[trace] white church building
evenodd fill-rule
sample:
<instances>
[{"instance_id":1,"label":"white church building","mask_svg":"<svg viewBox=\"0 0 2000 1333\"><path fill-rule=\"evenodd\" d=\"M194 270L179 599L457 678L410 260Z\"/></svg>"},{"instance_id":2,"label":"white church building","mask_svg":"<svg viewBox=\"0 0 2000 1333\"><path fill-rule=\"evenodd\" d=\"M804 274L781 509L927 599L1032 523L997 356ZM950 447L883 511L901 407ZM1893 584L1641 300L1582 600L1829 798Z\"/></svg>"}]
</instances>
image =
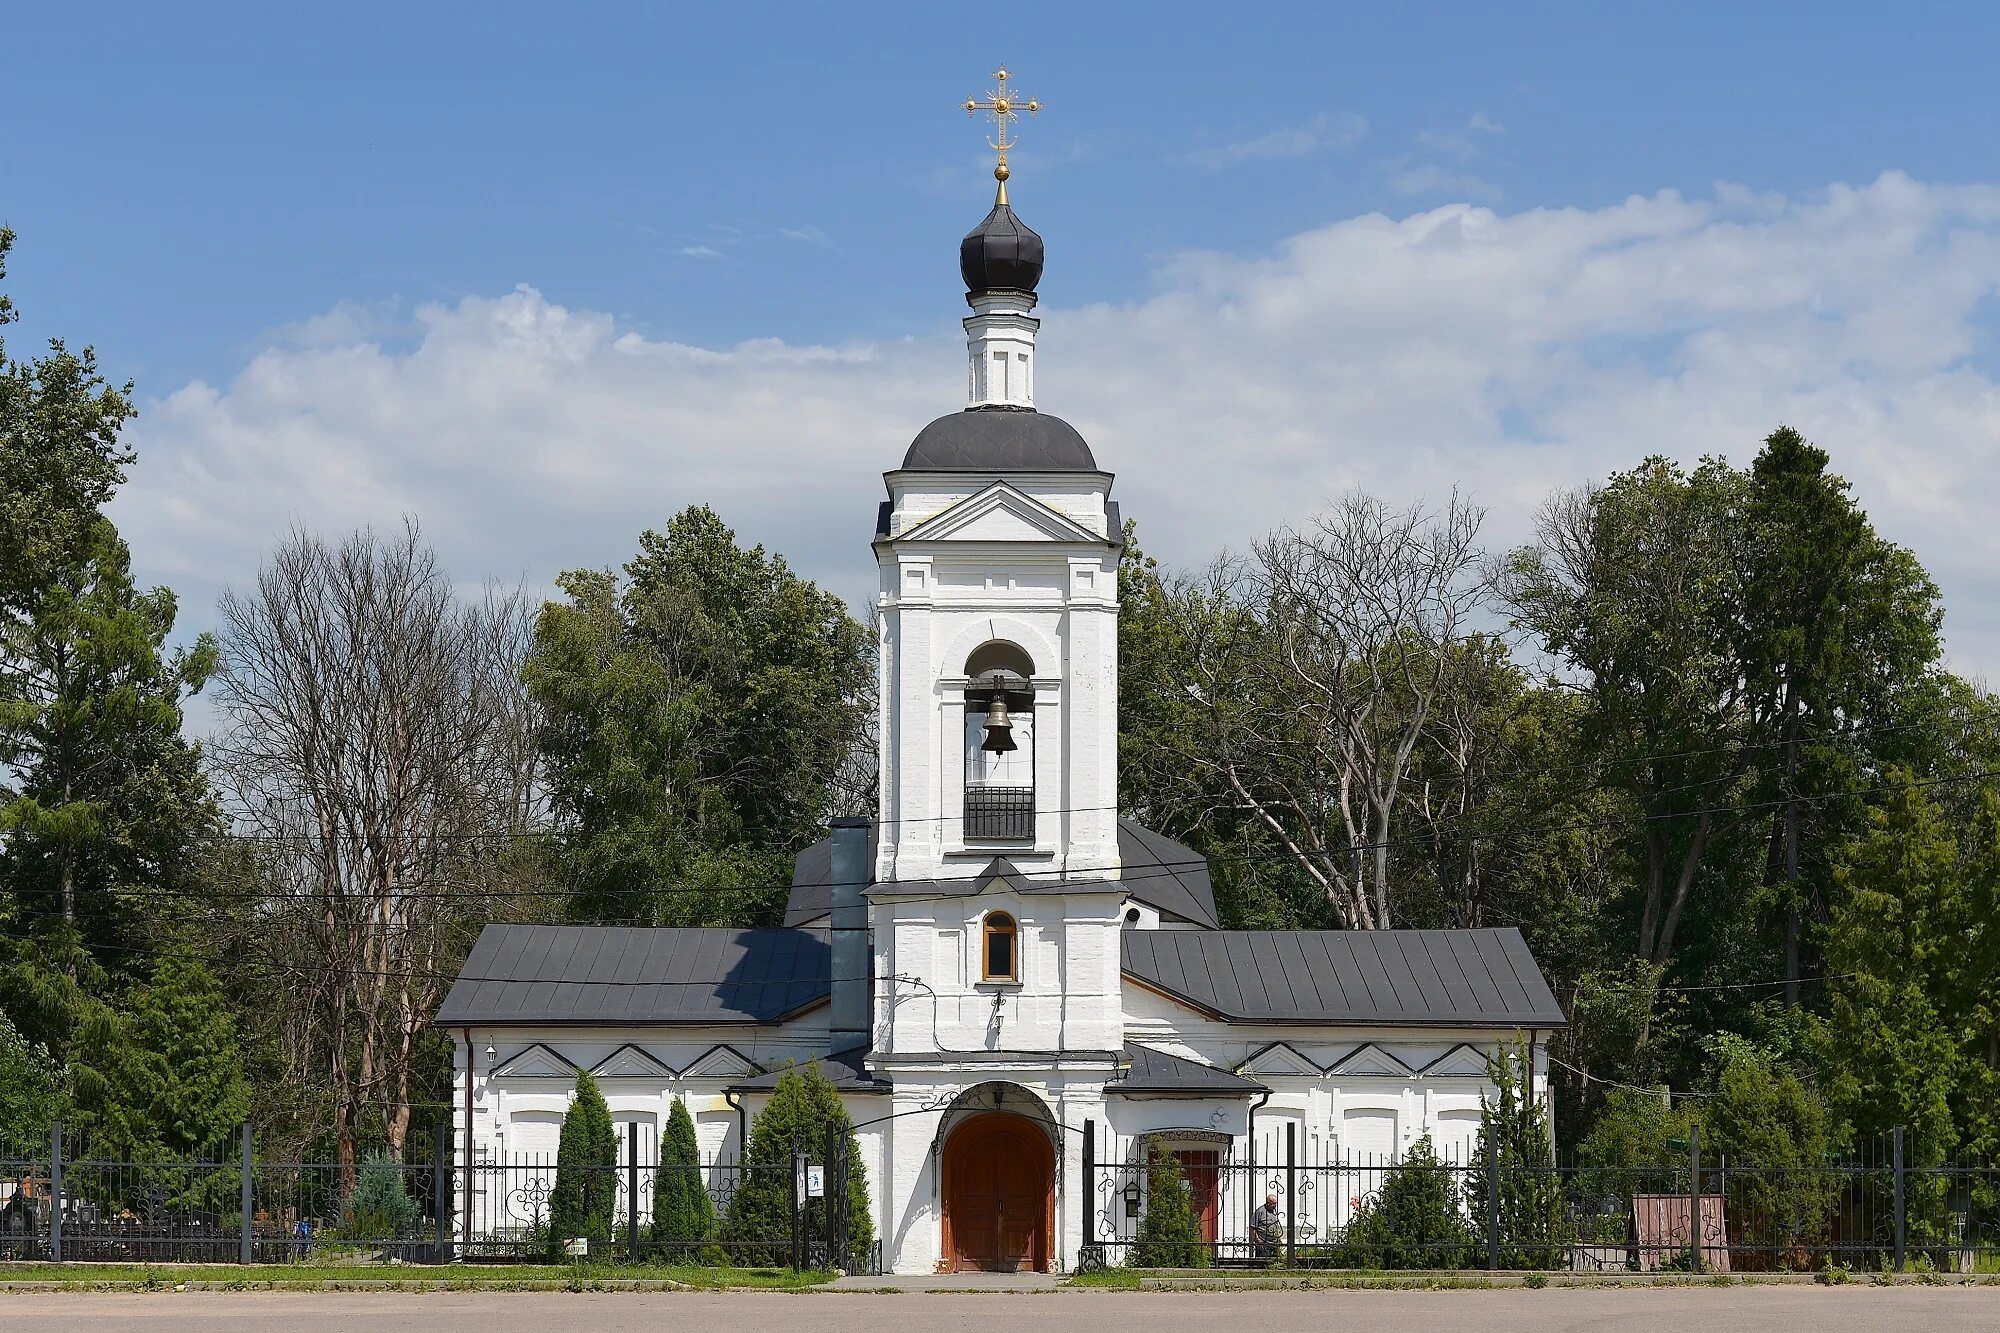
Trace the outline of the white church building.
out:
<instances>
[{"instance_id":1,"label":"white church building","mask_svg":"<svg viewBox=\"0 0 2000 1333\"><path fill-rule=\"evenodd\" d=\"M1086 1247L1132 1233L1117 1167L1171 1150L1195 1167L1255 1163L1230 1200L1197 1199L1206 1239L1227 1243L1289 1159L1392 1160L1421 1136L1461 1159L1475 1142L1489 1053L1527 1041L1535 1090L1546 1098L1546 1038L1564 1017L1518 931L1243 931L1222 929L1203 857L1117 814L1118 590L1121 524L1112 478L1074 427L1036 408L1036 301L1044 244L1008 207L1004 179L996 205L959 250L967 300L968 406L925 425L890 471L871 539L878 573L880 779L877 818L842 821L799 857L784 926L746 930L497 925L486 928L435 1020L456 1045L455 1136L460 1167L550 1160L577 1070L594 1071L621 1132L650 1164L673 1100L691 1110L705 1160L734 1158L782 1069L814 1063L835 1082L855 1123L885 1269L910 1274L963 1269L1073 1269ZM496 1225L519 1200L460 1198L468 1226ZM1312 1205L1323 1231L1352 1201Z\"/></svg>"}]
</instances>

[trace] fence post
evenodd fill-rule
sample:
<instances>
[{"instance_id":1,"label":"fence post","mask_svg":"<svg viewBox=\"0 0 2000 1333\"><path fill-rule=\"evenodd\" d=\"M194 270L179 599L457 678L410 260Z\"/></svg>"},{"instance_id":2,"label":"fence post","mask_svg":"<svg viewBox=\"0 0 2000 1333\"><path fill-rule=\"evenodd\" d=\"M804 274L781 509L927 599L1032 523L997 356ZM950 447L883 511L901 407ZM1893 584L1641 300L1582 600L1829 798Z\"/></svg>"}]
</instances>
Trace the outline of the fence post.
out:
<instances>
[{"instance_id":1,"label":"fence post","mask_svg":"<svg viewBox=\"0 0 2000 1333\"><path fill-rule=\"evenodd\" d=\"M440 1264L451 1263L449 1221L451 1214L451 1174L448 1159L450 1147L451 1127L449 1123L440 1121L434 1127L433 1196L435 1262Z\"/></svg>"},{"instance_id":2,"label":"fence post","mask_svg":"<svg viewBox=\"0 0 2000 1333\"><path fill-rule=\"evenodd\" d=\"M1487 1233L1487 1267L1490 1272L1498 1269L1500 1208L1500 1185L1498 1170L1497 1124L1483 1134L1484 1146L1487 1205L1486 1229Z\"/></svg>"},{"instance_id":3,"label":"fence post","mask_svg":"<svg viewBox=\"0 0 2000 1333\"><path fill-rule=\"evenodd\" d=\"M252 1212L253 1214L253 1127L247 1120L241 1127L241 1170L240 1193L241 1223L239 1262L245 1266L254 1263Z\"/></svg>"},{"instance_id":4,"label":"fence post","mask_svg":"<svg viewBox=\"0 0 2000 1333\"><path fill-rule=\"evenodd\" d=\"M1894 1127L1892 1149L1894 1224L1894 1270L1904 1272L1906 1252L1905 1133L1903 1125Z\"/></svg>"},{"instance_id":5,"label":"fence post","mask_svg":"<svg viewBox=\"0 0 2000 1333\"><path fill-rule=\"evenodd\" d=\"M639 1261L641 1254L639 1227L640 1140L639 1121L628 1122L627 1183L627 1262L634 1263Z\"/></svg>"},{"instance_id":6,"label":"fence post","mask_svg":"<svg viewBox=\"0 0 2000 1333\"><path fill-rule=\"evenodd\" d=\"M822 1170L822 1204L826 1217L826 1234L829 1269L844 1270L844 1255L839 1199L844 1197L845 1157L845 1137L839 1122L830 1119L825 1128L824 1164Z\"/></svg>"},{"instance_id":7,"label":"fence post","mask_svg":"<svg viewBox=\"0 0 2000 1333\"><path fill-rule=\"evenodd\" d=\"M62 1263L62 1238L61 1234L63 1182L62 1177L63 1145L62 1123L56 1119L51 1126L50 1217L50 1253L52 1262Z\"/></svg>"},{"instance_id":8,"label":"fence post","mask_svg":"<svg viewBox=\"0 0 2000 1333\"><path fill-rule=\"evenodd\" d=\"M1286 1260L1288 1268L1296 1268L1297 1188L1296 1145L1297 1121L1288 1119L1286 1129L1286 1206L1288 1214L1286 1232Z\"/></svg>"},{"instance_id":9,"label":"fence post","mask_svg":"<svg viewBox=\"0 0 2000 1333\"><path fill-rule=\"evenodd\" d=\"M1691 1170L1689 1190L1690 1216L1690 1256L1694 1273L1704 1270L1701 1209L1702 1194L1700 1174L1700 1134L1698 1125L1691 1123L1689 1129L1690 1166Z\"/></svg>"},{"instance_id":10,"label":"fence post","mask_svg":"<svg viewBox=\"0 0 2000 1333\"><path fill-rule=\"evenodd\" d=\"M1094 1118L1086 1117L1083 1122L1082 1163L1082 1241L1077 1263L1079 1270L1083 1269L1097 1239L1096 1198L1096 1151Z\"/></svg>"},{"instance_id":11,"label":"fence post","mask_svg":"<svg viewBox=\"0 0 2000 1333\"><path fill-rule=\"evenodd\" d=\"M801 1190L805 1164L805 1156L798 1142L795 1138L791 1162L790 1184L791 1200L791 1267L795 1272L804 1269L801 1252L803 1235Z\"/></svg>"}]
</instances>

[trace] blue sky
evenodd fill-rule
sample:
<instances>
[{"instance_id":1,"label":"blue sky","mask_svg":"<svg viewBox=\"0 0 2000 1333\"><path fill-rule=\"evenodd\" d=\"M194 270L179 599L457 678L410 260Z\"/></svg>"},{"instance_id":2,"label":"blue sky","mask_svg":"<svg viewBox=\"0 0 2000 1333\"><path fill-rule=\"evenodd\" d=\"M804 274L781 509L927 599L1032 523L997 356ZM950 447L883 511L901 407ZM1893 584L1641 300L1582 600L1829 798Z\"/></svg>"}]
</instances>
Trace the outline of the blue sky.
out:
<instances>
[{"instance_id":1,"label":"blue sky","mask_svg":"<svg viewBox=\"0 0 2000 1333\"><path fill-rule=\"evenodd\" d=\"M35 6L8 15L0 101L0 218L21 233L8 285L26 315L12 346L62 332L140 383L142 461L120 506L142 567L180 586L194 624L288 521L331 527L418 512L461 574L547 581L558 567L620 560L643 525L699 499L857 599L871 581L864 532L880 472L927 417L957 406L955 243L991 198L980 128L954 108L1003 59L1047 106L1015 157L1014 203L1048 240L1042 404L1083 424L1163 554L1193 563L1354 484L1410 501L1463 485L1490 506L1496 543L1525 536L1537 496L1661 451L1741 455L1782 419L1828 444L1886 526L1945 577L1958 657L2000 663L1993 515L1975 496L2000 420L1991 337L2000 234L1992 64L2000 16L1991 6L700 6Z\"/></svg>"}]
</instances>

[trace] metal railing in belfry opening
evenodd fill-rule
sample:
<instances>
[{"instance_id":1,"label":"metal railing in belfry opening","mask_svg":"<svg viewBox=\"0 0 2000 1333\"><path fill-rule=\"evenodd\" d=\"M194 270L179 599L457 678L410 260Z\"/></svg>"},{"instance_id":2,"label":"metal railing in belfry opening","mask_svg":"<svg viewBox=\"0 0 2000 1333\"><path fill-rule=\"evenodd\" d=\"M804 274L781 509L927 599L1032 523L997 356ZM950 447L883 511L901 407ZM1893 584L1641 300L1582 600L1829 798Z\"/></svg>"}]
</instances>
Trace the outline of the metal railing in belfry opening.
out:
<instances>
[{"instance_id":1,"label":"metal railing in belfry opening","mask_svg":"<svg viewBox=\"0 0 2000 1333\"><path fill-rule=\"evenodd\" d=\"M1000 787L968 785L965 790L965 837L973 840L996 839L1029 839L1035 835L1034 787Z\"/></svg>"}]
</instances>

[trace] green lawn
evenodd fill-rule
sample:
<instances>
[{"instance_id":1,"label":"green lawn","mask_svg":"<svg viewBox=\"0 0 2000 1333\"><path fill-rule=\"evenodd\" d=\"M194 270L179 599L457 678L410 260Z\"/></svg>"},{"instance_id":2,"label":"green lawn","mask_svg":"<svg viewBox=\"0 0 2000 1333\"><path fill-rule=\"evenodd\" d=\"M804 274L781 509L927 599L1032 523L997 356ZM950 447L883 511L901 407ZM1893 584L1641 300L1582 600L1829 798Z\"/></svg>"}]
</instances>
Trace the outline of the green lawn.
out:
<instances>
[{"instance_id":1,"label":"green lawn","mask_svg":"<svg viewBox=\"0 0 2000 1333\"><path fill-rule=\"evenodd\" d=\"M831 1272L649 1265L460 1264L448 1266L365 1263L330 1264L296 1263L250 1265L216 1264L65 1264L0 1262L0 1282L56 1283L79 1287L122 1286L150 1289L170 1288L185 1283L255 1286L318 1286L331 1282L393 1283L415 1287L590 1285L624 1281L673 1282L701 1288L805 1289L831 1280Z\"/></svg>"}]
</instances>

